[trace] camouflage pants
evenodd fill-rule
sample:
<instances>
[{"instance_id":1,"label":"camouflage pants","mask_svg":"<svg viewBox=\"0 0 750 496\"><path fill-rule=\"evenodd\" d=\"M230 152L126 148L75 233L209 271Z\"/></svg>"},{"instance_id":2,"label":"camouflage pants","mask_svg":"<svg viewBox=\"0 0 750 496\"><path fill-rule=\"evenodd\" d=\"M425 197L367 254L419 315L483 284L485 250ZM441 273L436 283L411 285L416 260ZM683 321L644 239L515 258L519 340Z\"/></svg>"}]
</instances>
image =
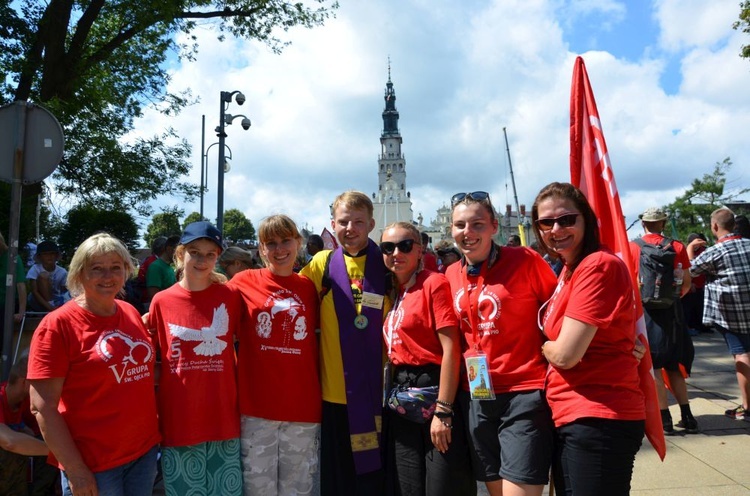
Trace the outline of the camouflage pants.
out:
<instances>
[{"instance_id":1,"label":"camouflage pants","mask_svg":"<svg viewBox=\"0 0 750 496\"><path fill-rule=\"evenodd\" d=\"M245 496L253 496L257 495L268 496L281 495L285 496L310 495L313 488L313 479L318 470L320 424L314 423L287 422L273 421L254 417L242 416L241 425L241 450Z\"/></svg>"}]
</instances>

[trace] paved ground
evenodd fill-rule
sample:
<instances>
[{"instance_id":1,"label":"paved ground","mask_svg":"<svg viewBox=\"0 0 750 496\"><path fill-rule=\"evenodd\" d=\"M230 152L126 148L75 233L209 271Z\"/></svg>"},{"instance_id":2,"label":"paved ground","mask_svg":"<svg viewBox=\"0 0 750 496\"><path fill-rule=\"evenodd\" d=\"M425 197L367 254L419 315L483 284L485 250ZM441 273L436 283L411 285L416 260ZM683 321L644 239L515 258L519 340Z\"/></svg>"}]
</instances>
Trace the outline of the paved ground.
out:
<instances>
[{"instance_id":1,"label":"paved ground","mask_svg":"<svg viewBox=\"0 0 750 496\"><path fill-rule=\"evenodd\" d=\"M750 496L750 421L735 421L724 416L724 410L737 406L740 402L733 362L720 335L713 333L693 337L696 353L692 376L687 380L692 410L699 423L701 433L692 435L680 434L667 438L667 456L662 463L646 440L636 458L631 494L637 496L657 495L662 496ZM680 418L679 409L672 399L670 410L676 422ZM487 495L483 487L479 494Z\"/></svg>"},{"instance_id":2,"label":"paved ground","mask_svg":"<svg viewBox=\"0 0 750 496\"><path fill-rule=\"evenodd\" d=\"M699 334L693 338L696 356L691 377L687 379L692 412L699 423L700 433L691 435L681 434L667 437L667 454L663 463L646 439L636 458L631 494L635 496L750 496L750 421L735 421L724 416L724 411L740 404L739 391L734 370L733 361L720 334ZM670 410L675 423L680 417L679 408L671 397Z\"/></svg>"}]
</instances>

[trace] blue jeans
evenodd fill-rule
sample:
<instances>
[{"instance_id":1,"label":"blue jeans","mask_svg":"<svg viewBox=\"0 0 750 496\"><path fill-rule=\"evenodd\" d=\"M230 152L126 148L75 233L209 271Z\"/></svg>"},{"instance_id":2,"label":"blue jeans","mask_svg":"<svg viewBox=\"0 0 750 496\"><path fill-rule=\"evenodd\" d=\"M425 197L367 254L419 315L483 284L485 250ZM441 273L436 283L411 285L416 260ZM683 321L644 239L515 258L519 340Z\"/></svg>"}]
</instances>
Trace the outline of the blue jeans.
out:
<instances>
[{"instance_id":1,"label":"blue jeans","mask_svg":"<svg viewBox=\"0 0 750 496\"><path fill-rule=\"evenodd\" d=\"M146 496L152 494L157 470L157 460L158 446L154 446L146 453L137 459L122 465L102 472L94 473L99 496ZM63 496L73 496L65 472L61 470Z\"/></svg>"}]
</instances>

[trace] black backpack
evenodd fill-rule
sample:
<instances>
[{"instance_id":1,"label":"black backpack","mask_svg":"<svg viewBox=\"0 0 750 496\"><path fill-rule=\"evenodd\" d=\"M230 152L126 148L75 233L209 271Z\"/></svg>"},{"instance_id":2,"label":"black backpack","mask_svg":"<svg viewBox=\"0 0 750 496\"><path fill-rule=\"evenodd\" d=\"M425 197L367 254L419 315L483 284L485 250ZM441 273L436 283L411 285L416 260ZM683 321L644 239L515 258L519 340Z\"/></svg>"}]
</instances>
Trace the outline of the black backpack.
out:
<instances>
[{"instance_id":1,"label":"black backpack","mask_svg":"<svg viewBox=\"0 0 750 496\"><path fill-rule=\"evenodd\" d=\"M639 238L634 241L640 248L639 275L639 285L643 307L649 309L665 309L670 308L675 304L674 269L674 264L676 257L676 253L669 238L664 238L659 245L654 245Z\"/></svg>"}]
</instances>

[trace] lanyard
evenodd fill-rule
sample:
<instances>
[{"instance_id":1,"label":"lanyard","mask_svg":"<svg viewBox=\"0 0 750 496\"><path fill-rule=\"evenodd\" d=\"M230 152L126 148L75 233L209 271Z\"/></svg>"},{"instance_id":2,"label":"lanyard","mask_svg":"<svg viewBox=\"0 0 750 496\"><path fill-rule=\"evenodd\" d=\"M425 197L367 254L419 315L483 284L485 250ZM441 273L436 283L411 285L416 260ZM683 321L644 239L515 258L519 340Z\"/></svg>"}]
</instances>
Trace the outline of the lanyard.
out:
<instances>
[{"instance_id":1,"label":"lanyard","mask_svg":"<svg viewBox=\"0 0 750 496\"><path fill-rule=\"evenodd\" d=\"M401 304L404 300L409 289L415 284L418 271L411 276L411 277L404 287L403 292L397 296L396 300L386 319L386 324L383 329L384 337L388 344L388 350L387 354L388 360L390 360L392 351L393 320L396 315ZM387 335L386 332L386 326L387 328Z\"/></svg>"},{"instance_id":2,"label":"lanyard","mask_svg":"<svg viewBox=\"0 0 750 496\"><path fill-rule=\"evenodd\" d=\"M483 260L474 290L471 294L469 290L468 269L468 263L462 272L463 276L463 287L467 302L467 312L474 339L474 349L477 351L481 350L481 344L478 336L479 304L479 299L484 287L484 279L489 263L489 258L484 261Z\"/></svg>"}]
</instances>

